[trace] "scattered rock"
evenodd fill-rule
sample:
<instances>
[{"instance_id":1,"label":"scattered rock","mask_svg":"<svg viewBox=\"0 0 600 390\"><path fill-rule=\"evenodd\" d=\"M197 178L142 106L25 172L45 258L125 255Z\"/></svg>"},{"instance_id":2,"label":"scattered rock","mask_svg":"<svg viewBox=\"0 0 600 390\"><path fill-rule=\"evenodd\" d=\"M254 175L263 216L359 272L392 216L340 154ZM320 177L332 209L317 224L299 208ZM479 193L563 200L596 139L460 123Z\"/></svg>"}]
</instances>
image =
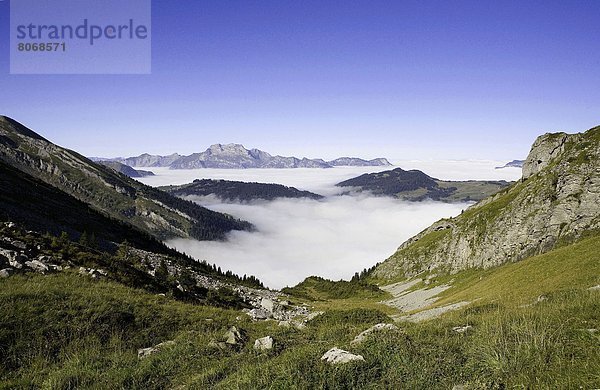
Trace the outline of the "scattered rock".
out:
<instances>
[{"instance_id":1,"label":"scattered rock","mask_svg":"<svg viewBox=\"0 0 600 390\"><path fill-rule=\"evenodd\" d=\"M309 313L306 317L306 321L309 321L324 313L323 311L317 311Z\"/></svg>"},{"instance_id":2,"label":"scattered rock","mask_svg":"<svg viewBox=\"0 0 600 390\"><path fill-rule=\"evenodd\" d=\"M293 327L299 330L302 330L306 328L306 324L304 322L295 320L285 320L283 321L279 321L278 325L282 327Z\"/></svg>"},{"instance_id":3,"label":"scattered rock","mask_svg":"<svg viewBox=\"0 0 600 390\"><path fill-rule=\"evenodd\" d=\"M463 384L457 384L452 387L452 390L467 390L467 386Z\"/></svg>"},{"instance_id":4,"label":"scattered rock","mask_svg":"<svg viewBox=\"0 0 600 390\"><path fill-rule=\"evenodd\" d=\"M247 313L252 319L256 321L261 320L265 320L271 317L271 313L270 313L263 308L259 308L255 308L248 311Z\"/></svg>"},{"instance_id":5,"label":"scattered rock","mask_svg":"<svg viewBox=\"0 0 600 390\"><path fill-rule=\"evenodd\" d=\"M231 326L228 331L224 334L223 338L225 343L231 345L236 345L241 342L242 342L244 338L242 334L238 328L234 326Z\"/></svg>"},{"instance_id":6,"label":"scattered rock","mask_svg":"<svg viewBox=\"0 0 600 390\"><path fill-rule=\"evenodd\" d=\"M11 243L12 246L21 250L25 250L27 249L27 245L23 242L18 240L12 240Z\"/></svg>"},{"instance_id":7,"label":"scattered rock","mask_svg":"<svg viewBox=\"0 0 600 390\"><path fill-rule=\"evenodd\" d=\"M354 338L351 342L352 345L354 345L362 343L371 333L384 330L398 330L400 329L396 326L397 325L384 323L380 323L373 326L362 332Z\"/></svg>"},{"instance_id":8,"label":"scattered rock","mask_svg":"<svg viewBox=\"0 0 600 390\"><path fill-rule=\"evenodd\" d=\"M37 260L32 260L34 261L29 261L25 262L25 265L37 272L44 273L49 271L49 269L47 265Z\"/></svg>"},{"instance_id":9,"label":"scattered rock","mask_svg":"<svg viewBox=\"0 0 600 390\"><path fill-rule=\"evenodd\" d=\"M80 267L79 270L79 274L87 276L89 276L94 279L97 279L102 277L106 277L108 274L108 272L104 270L100 269L94 269L82 267Z\"/></svg>"},{"instance_id":10,"label":"scattered rock","mask_svg":"<svg viewBox=\"0 0 600 390\"><path fill-rule=\"evenodd\" d=\"M273 313L274 309L274 304L273 300L266 298L262 298L260 306L270 313Z\"/></svg>"},{"instance_id":11,"label":"scattered rock","mask_svg":"<svg viewBox=\"0 0 600 390\"><path fill-rule=\"evenodd\" d=\"M452 328L453 331L457 333L464 333L468 331L468 330L473 328L472 327L471 325L466 325L464 326L457 326Z\"/></svg>"},{"instance_id":12,"label":"scattered rock","mask_svg":"<svg viewBox=\"0 0 600 390\"><path fill-rule=\"evenodd\" d=\"M267 337L260 338L256 340L255 341L254 345L254 349L260 351L264 351L272 349L274 340L271 336L265 336Z\"/></svg>"},{"instance_id":13,"label":"scattered rock","mask_svg":"<svg viewBox=\"0 0 600 390\"><path fill-rule=\"evenodd\" d=\"M353 354L347 351L334 347L325 353L320 359L332 364L343 364L348 363L354 361L364 361L363 356Z\"/></svg>"},{"instance_id":14,"label":"scattered rock","mask_svg":"<svg viewBox=\"0 0 600 390\"><path fill-rule=\"evenodd\" d=\"M10 264L11 267L18 269L22 269L23 265L22 263L29 260L27 256L20 254L14 251L0 248L0 257L1 257Z\"/></svg>"},{"instance_id":15,"label":"scattered rock","mask_svg":"<svg viewBox=\"0 0 600 390\"><path fill-rule=\"evenodd\" d=\"M223 342L220 342L215 340L211 340L208 344L208 347L221 350L225 350L227 348L227 344Z\"/></svg>"},{"instance_id":16,"label":"scattered rock","mask_svg":"<svg viewBox=\"0 0 600 390\"><path fill-rule=\"evenodd\" d=\"M0 271L0 278L6 278L10 276L14 271L12 268L6 268L1 270Z\"/></svg>"},{"instance_id":17,"label":"scattered rock","mask_svg":"<svg viewBox=\"0 0 600 390\"><path fill-rule=\"evenodd\" d=\"M171 346L175 344L175 342L171 340L169 340L161 343L155 346L146 348L138 349L138 357L139 359L143 359L153 354L161 351L164 347Z\"/></svg>"},{"instance_id":18,"label":"scattered rock","mask_svg":"<svg viewBox=\"0 0 600 390\"><path fill-rule=\"evenodd\" d=\"M548 299L547 296L543 295L542 295L538 296L538 297L536 301L537 303L545 301Z\"/></svg>"}]
</instances>

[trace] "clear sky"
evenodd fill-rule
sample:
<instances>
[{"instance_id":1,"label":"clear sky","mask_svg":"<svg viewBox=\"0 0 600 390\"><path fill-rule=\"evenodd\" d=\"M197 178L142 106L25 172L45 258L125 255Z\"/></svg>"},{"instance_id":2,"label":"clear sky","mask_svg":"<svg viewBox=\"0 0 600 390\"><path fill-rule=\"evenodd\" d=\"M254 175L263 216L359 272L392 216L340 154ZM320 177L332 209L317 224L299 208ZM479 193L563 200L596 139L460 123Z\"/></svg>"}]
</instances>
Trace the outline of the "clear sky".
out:
<instances>
[{"instance_id":1,"label":"clear sky","mask_svg":"<svg viewBox=\"0 0 600 390\"><path fill-rule=\"evenodd\" d=\"M444 158L510 159L525 157L535 136L548 131L582 131L600 123L600 1L326 1L288 1L152 0L152 75L9 75L9 1L0 0L0 75L0 113L15 118L55 142L91 156L184 153L203 151L209 144L236 142L276 154L331 158L343 155L371 157L439 159Z\"/></svg>"}]
</instances>

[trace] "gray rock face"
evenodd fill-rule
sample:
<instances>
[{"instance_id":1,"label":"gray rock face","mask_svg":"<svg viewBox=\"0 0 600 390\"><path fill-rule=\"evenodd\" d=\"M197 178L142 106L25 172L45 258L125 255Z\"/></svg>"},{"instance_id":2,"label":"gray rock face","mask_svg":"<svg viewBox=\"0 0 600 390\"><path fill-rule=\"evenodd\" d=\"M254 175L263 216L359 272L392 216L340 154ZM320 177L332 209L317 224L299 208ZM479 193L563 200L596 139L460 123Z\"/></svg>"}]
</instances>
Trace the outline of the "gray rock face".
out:
<instances>
[{"instance_id":1,"label":"gray rock face","mask_svg":"<svg viewBox=\"0 0 600 390\"><path fill-rule=\"evenodd\" d=\"M523 179L510 187L470 207L457 217L438 222L401 245L395 254L378 266L374 272L374 276L384 278L403 276L414 276L425 271L453 272L474 267L485 268L516 261L552 250L559 241L567 242L575 240L586 231L600 228L600 131L600 126L581 134L568 135L563 133L543 135L536 140L523 168Z\"/></svg>"},{"instance_id":2,"label":"gray rock face","mask_svg":"<svg viewBox=\"0 0 600 390\"><path fill-rule=\"evenodd\" d=\"M380 166L391 165L384 157L367 161L362 159L345 157L328 162L322 159L315 159L275 156L257 149L247 149L241 144L214 144L203 152L184 156L176 154L168 156L156 156L144 154L137 157L119 158L109 160L135 167L168 167L175 169L222 168L228 169L263 168L329 168L335 166ZM102 163L106 163L105 159Z\"/></svg>"},{"instance_id":3,"label":"gray rock face","mask_svg":"<svg viewBox=\"0 0 600 390\"><path fill-rule=\"evenodd\" d=\"M523 179L526 179L540 171L547 166L552 159L562 153L568 136L566 133L557 133L553 134L546 134L541 136L536 139L528 156L523 165Z\"/></svg>"},{"instance_id":4,"label":"gray rock face","mask_svg":"<svg viewBox=\"0 0 600 390\"><path fill-rule=\"evenodd\" d=\"M271 336L265 336L267 337L260 338L256 340L255 341L254 345L254 349L258 351L265 351L270 350L273 348L273 344L274 340Z\"/></svg>"},{"instance_id":5,"label":"gray rock face","mask_svg":"<svg viewBox=\"0 0 600 390\"><path fill-rule=\"evenodd\" d=\"M353 354L347 351L334 347L326 352L321 358L321 360L334 365L340 364L344 364L355 361L364 361L363 356Z\"/></svg>"}]
</instances>

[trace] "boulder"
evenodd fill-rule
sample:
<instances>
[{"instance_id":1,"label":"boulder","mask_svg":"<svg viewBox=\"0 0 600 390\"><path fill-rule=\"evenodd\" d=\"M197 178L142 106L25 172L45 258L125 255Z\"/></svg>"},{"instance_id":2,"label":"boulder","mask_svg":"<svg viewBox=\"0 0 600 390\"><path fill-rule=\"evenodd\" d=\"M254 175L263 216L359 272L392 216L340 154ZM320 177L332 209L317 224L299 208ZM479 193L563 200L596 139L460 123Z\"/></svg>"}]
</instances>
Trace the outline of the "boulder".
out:
<instances>
[{"instance_id":1,"label":"boulder","mask_svg":"<svg viewBox=\"0 0 600 390\"><path fill-rule=\"evenodd\" d=\"M258 351L264 351L272 349L274 340L271 336L265 336L267 337L260 338L256 340L255 341L254 345L254 349Z\"/></svg>"},{"instance_id":2,"label":"boulder","mask_svg":"<svg viewBox=\"0 0 600 390\"><path fill-rule=\"evenodd\" d=\"M25 262L25 265L37 272L43 273L48 272L49 269L47 265L37 260L32 260L34 261L29 261Z\"/></svg>"},{"instance_id":3,"label":"boulder","mask_svg":"<svg viewBox=\"0 0 600 390\"><path fill-rule=\"evenodd\" d=\"M227 344L223 342L220 342L215 340L211 340L208 344L208 347L211 348L220 350L224 350L227 348Z\"/></svg>"},{"instance_id":4,"label":"boulder","mask_svg":"<svg viewBox=\"0 0 600 390\"><path fill-rule=\"evenodd\" d=\"M273 300L266 298L262 298L260 305L263 309L265 309L268 313L272 313L274 310L275 302L274 304Z\"/></svg>"},{"instance_id":5,"label":"boulder","mask_svg":"<svg viewBox=\"0 0 600 390\"><path fill-rule=\"evenodd\" d=\"M18 253L14 251L0 248L0 257L9 263L11 267L18 269L22 269L23 265L22 263L28 260L27 256Z\"/></svg>"},{"instance_id":6,"label":"boulder","mask_svg":"<svg viewBox=\"0 0 600 390\"><path fill-rule=\"evenodd\" d=\"M289 327L293 327L299 330L302 330L306 328L306 326L304 322L295 320L282 320L284 321L279 321L278 326L289 328Z\"/></svg>"},{"instance_id":7,"label":"boulder","mask_svg":"<svg viewBox=\"0 0 600 390\"><path fill-rule=\"evenodd\" d=\"M306 317L306 321L309 321L324 313L323 311L317 311L309 313Z\"/></svg>"},{"instance_id":8,"label":"boulder","mask_svg":"<svg viewBox=\"0 0 600 390\"><path fill-rule=\"evenodd\" d=\"M457 326L452 328L453 331L457 333L464 333L471 329L473 327L470 325L466 325L464 326Z\"/></svg>"},{"instance_id":9,"label":"boulder","mask_svg":"<svg viewBox=\"0 0 600 390\"><path fill-rule=\"evenodd\" d=\"M152 347L138 349L138 357L139 359L143 359L153 354L161 351L164 347L171 346L175 344L175 342L171 340L169 340L161 343Z\"/></svg>"},{"instance_id":10,"label":"boulder","mask_svg":"<svg viewBox=\"0 0 600 390\"><path fill-rule=\"evenodd\" d=\"M600 289L600 285L598 285L588 288L589 291L599 291Z\"/></svg>"},{"instance_id":11,"label":"boulder","mask_svg":"<svg viewBox=\"0 0 600 390\"><path fill-rule=\"evenodd\" d=\"M369 335L375 332L385 330L399 330L399 329L396 325L392 324L382 323L380 323L373 326L362 332L354 338L351 342L353 345L362 343Z\"/></svg>"},{"instance_id":12,"label":"boulder","mask_svg":"<svg viewBox=\"0 0 600 390\"><path fill-rule=\"evenodd\" d=\"M270 318L272 314L261 307L262 308L255 308L248 311L247 313L254 321L263 320Z\"/></svg>"},{"instance_id":13,"label":"boulder","mask_svg":"<svg viewBox=\"0 0 600 390\"><path fill-rule=\"evenodd\" d=\"M6 268L1 270L0 271L0 278L6 278L10 276L14 271L12 268Z\"/></svg>"},{"instance_id":14,"label":"boulder","mask_svg":"<svg viewBox=\"0 0 600 390\"><path fill-rule=\"evenodd\" d=\"M334 347L325 353L320 359L331 364L343 364L348 363L354 361L364 361L363 356L353 354L347 351Z\"/></svg>"},{"instance_id":15,"label":"boulder","mask_svg":"<svg viewBox=\"0 0 600 390\"><path fill-rule=\"evenodd\" d=\"M231 326L227 332L223 335L223 339L226 344L232 345L236 345L242 342L244 338L241 332L237 327L233 326Z\"/></svg>"},{"instance_id":16,"label":"boulder","mask_svg":"<svg viewBox=\"0 0 600 390\"><path fill-rule=\"evenodd\" d=\"M23 250L27 249L27 245L23 242L18 240L13 240L9 243L15 247L21 250Z\"/></svg>"}]
</instances>

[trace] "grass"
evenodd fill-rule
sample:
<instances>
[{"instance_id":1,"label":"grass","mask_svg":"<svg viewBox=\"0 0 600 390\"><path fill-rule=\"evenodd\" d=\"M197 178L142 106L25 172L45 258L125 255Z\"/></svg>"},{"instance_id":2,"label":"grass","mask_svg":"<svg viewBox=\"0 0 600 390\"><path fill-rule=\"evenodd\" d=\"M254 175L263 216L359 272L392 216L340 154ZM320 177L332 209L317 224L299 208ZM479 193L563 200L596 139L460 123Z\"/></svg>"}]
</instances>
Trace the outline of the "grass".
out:
<instances>
[{"instance_id":1,"label":"grass","mask_svg":"<svg viewBox=\"0 0 600 390\"><path fill-rule=\"evenodd\" d=\"M478 299L488 302L497 301L510 303L517 305L528 303L540 296L547 293L570 289L574 286L591 286L600 284L600 236L595 236L555 250L517 262L486 270L473 269L437 278L436 284L448 283L451 279L453 287L440 294L441 298L435 305L441 305L465 300L470 301Z\"/></svg>"},{"instance_id":2,"label":"grass","mask_svg":"<svg viewBox=\"0 0 600 390\"><path fill-rule=\"evenodd\" d=\"M452 300L485 296L469 307L449 314L437 320L419 324L401 324L402 330L377 333L358 346L349 344L355 335L376 323L392 321L374 298L351 298L313 302L326 312L310 321L304 330L280 327L274 321L252 322L238 311L189 304L106 281L94 281L69 272L46 276L18 276L0 280L0 388L96 389L115 388L142 389L178 388L203 389L373 389L386 388L447 389L457 384L467 384L472 388L597 388L600 384L599 334L587 330L600 328L600 292L586 289L598 281L598 258L593 251L600 239L591 238L548 254L485 271L472 270L455 276L457 283L443 299ZM233 323L246 332L247 340L237 349L220 350L209 347L209 341L219 338ZM340 366L330 366L320 361L321 354L335 346L363 355L366 361ZM137 359L137 350L166 340L175 340L176 344L143 360ZM255 339L267 335L275 339L274 350L258 353L251 348ZM530 302L541 290L547 300L520 308L517 303ZM452 331L452 327L470 324L473 328L462 335Z\"/></svg>"}]
</instances>

